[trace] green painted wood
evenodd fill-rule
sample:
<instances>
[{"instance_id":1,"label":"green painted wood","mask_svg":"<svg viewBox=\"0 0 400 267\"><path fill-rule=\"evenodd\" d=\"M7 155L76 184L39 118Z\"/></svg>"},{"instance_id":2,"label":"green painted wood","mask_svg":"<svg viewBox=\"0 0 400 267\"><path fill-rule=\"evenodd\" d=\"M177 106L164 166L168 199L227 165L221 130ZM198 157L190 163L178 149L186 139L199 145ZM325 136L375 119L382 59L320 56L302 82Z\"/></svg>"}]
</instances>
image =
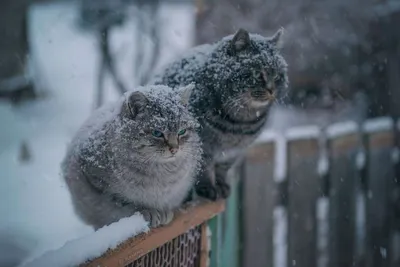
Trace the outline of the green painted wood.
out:
<instances>
[{"instance_id":1,"label":"green painted wood","mask_svg":"<svg viewBox=\"0 0 400 267\"><path fill-rule=\"evenodd\" d=\"M210 263L210 267L217 267L221 266L220 264L221 258L220 254L222 249L221 244L222 246L222 230L221 232L222 224L222 219L221 215L219 215L208 221L208 224L210 228L211 232L211 250Z\"/></svg>"},{"instance_id":2,"label":"green painted wood","mask_svg":"<svg viewBox=\"0 0 400 267\"><path fill-rule=\"evenodd\" d=\"M223 243L222 248L220 253L221 257L221 267L240 267L240 200L240 181L239 168L236 168L231 171L230 175L231 183L232 188L230 197L227 199L225 212L222 214L224 223L223 226Z\"/></svg>"},{"instance_id":3,"label":"green painted wood","mask_svg":"<svg viewBox=\"0 0 400 267\"><path fill-rule=\"evenodd\" d=\"M211 243L211 248L210 267L240 267L241 255L241 234L240 230L241 224L241 216L240 212L241 194L240 169L239 167L229 171L229 177L231 184L231 194L226 201L226 208L224 212L209 221L209 226L212 233Z\"/></svg>"}]
</instances>

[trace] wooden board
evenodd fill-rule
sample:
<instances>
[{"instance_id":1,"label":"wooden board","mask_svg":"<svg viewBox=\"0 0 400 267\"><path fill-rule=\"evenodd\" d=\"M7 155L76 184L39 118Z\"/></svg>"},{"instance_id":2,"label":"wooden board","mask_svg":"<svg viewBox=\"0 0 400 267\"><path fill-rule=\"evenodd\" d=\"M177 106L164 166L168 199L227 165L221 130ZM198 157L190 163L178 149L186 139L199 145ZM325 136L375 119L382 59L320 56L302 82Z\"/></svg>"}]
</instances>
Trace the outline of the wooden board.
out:
<instances>
[{"instance_id":1,"label":"wooden board","mask_svg":"<svg viewBox=\"0 0 400 267\"><path fill-rule=\"evenodd\" d=\"M368 153L367 180L367 227L366 225L367 240L366 267L385 267L389 266L390 252L390 235L391 231L390 227L391 213L391 206L390 197L392 194L394 175L394 169L392 161L392 151L394 140L392 131L373 132L367 136Z\"/></svg>"},{"instance_id":2,"label":"wooden board","mask_svg":"<svg viewBox=\"0 0 400 267\"><path fill-rule=\"evenodd\" d=\"M359 182L355 162L355 157L360 145L361 141L357 134L351 134L339 137L328 141L328 147L330 152L329 195L330 200L329 211L329 267L348 266L353 266L355 261L356 253L355 249L356 245L356 218L356 201L357 191L359 187Z\"/></svg>"},{"instance_id":3,"label":"wooden board","mask_svg":"<svg viewBox=\"0 0 400 267\"><path fill-rule=\"evenodd\" d=\"M264 143L250 149L244 164L244 177L242 178L243 188L243 245L244 245L242 262L244 267L258 267L273 266L273 211L275 206L276 192L276 188L273 176L274 170L274 159L275 147L274 143Z\"/></svg>"},{"instance_id":4,"label":"wooden board","mask_svg":"<svg viewBox=\"0 0 400 267\"><path fill-rule=\"evenodd\" d=\"M166 243L176 237L186 232L190 229L201 224L206 221L212 218L223 211L225 206L224 201L220 201L216 202L205 202L197 206L193 206L183 211L178 212L173 222L166 226L154 229L147 233L129 239L120 245L115 249L107 251L104 255L80 266L95 267L122 267L130 263L158 247Z\"/></svg>"},{"instance_id":5,"label":"wooden board","mask_svg":"<svg viewBox=\"0 0 400 267\"><path fill-rule=\"evenodd\" d=\"M288 211L289 225L288 234L289 238L288 247L288 266L300 266L315 267L317 263L316 255L317 247L317 234L316 211L316 203L321 191L321 187L320 178L317 172L317 167L319 154L318 139L307 139L305 140L293 140L288 143L288 188L289 192L288 201Z\"/></svg>"}]
</instances>

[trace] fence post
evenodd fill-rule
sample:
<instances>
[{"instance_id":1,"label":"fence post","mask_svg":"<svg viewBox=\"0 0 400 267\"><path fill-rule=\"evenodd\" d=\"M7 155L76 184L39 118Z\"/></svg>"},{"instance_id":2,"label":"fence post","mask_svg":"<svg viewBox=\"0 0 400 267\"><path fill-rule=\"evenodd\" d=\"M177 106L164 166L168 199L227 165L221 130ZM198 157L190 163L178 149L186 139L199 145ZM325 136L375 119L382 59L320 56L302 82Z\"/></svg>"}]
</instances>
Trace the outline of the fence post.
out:
<instances>
[{"instance_id":1,"label":"fence post","mask_svg":"<svg viewBox=\"0 0 400 267\"><path fill-rule=\"evenodd\" d=\"M390 253L390 241L391 225L390 221L391 217L391 205L390 196L392 195L394 176L394 170L392 162L392 153L394 145L393 122L392 118L377 118L365 122L363 126L363 130L366 136L365 140L368 151L368 163L366 172L367 204L366 218L367 220L366 227L367 239L366 254L366 267L385 267L389 266Z\"/></svg>"},{"instance_id":2,"label":"fence post","mask_svg":"<svg viewBox=\"0 0 400 267\"><path fill-rule=\"evenodd\" d=\"M358 133L358 127L356 123L352 122L345 122L331 125L327 128L326 133L328 141L328 146L330 162L329 177L329 267L354 266L356 255L355 251L356 245L356 208L357 192L359 185L355 163L355 158L356 154L359 150L361 140Z\"/></svg>"},{"instance_id":3,"label":"fence post","mask_svg":"<svg viewBox=\"0 0 400 267\"><path fill-rule=\"evenodd\" d=\"M248 152L243 167L243 176L242 180L243 186L243 247L244 245L242 260L243 267L273 267L273 212L275 205L276 188L273 176L274 172L274 166L275 144L268 137L268 140L261 140L254 145Z\"/></svg>"},{"instance_id":4,"label":"fence post","mask_svg":"<svg viewBox=\"0 0 400 267\"><path fill-rule=\"evenodd\" d=\"M391 260L391 267L400 266L400 119L397 119L394 129L395 131L395 147L393 151L394 169L395 173L394 180L395 185L394 186L394 192L392 200L393 205L392 213L393 211L393 219L392 223L394 232L393 235L392 240L393 254Z\"/></svg>"},{"instance_id":5,"label":"fence post","mask_svg":"<svg viewBox=\"0 0 400 267\"><path fill-rule=\"evenodd\" d=\"M289 197L288 201L289 225L289 251L288 266L300 266L315 267L317 264L317 235L316 231L317 227L316 218L316 203L321 191L321 185L319 176L317 171L319 152L319 143L320 129L314 125L308 127L294 128L289 130L286 135L288 142L288 179Z\"/></svg>"}]
</instances>

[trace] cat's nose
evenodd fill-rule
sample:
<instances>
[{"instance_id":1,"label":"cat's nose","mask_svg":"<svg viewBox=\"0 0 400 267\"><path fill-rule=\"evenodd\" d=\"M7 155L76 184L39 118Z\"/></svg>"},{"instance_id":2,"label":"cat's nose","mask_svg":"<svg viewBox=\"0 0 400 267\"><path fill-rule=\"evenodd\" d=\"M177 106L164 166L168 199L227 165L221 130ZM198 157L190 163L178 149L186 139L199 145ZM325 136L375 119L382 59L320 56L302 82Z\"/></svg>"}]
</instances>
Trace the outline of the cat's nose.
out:
<instances>
[{"instance_id":1,"label":"cat's nose","mask_svg":"<svg viewBox=\"0 0 400 267\"><path fill-rule=\"evenodd\" d=\"M169 149L172 154L176 154L178 152L178 148L174 148L172 147Z\"/></svg>"}]
</instances>

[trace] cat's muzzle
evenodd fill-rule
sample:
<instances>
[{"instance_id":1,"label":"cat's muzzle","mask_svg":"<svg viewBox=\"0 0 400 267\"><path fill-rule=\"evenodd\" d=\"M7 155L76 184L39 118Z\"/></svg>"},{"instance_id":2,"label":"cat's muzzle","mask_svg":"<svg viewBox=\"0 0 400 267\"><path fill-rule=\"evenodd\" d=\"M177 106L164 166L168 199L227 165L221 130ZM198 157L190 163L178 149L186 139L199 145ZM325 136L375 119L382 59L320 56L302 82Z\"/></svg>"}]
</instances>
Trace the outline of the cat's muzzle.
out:
<instances>
[{"instance_id":1,"label":"cat's muzzle","mask_svg":"<svg viewBox=\"0 0 400 267\"><path fill-rule=\"evenodd\" d=\"M269 90L264 91L258 90L256 91L252 91L250 94L253 100L253 101L258 102L269 102L274 100L275 98L275 93Z\"/></svg>"}]
</instances>

